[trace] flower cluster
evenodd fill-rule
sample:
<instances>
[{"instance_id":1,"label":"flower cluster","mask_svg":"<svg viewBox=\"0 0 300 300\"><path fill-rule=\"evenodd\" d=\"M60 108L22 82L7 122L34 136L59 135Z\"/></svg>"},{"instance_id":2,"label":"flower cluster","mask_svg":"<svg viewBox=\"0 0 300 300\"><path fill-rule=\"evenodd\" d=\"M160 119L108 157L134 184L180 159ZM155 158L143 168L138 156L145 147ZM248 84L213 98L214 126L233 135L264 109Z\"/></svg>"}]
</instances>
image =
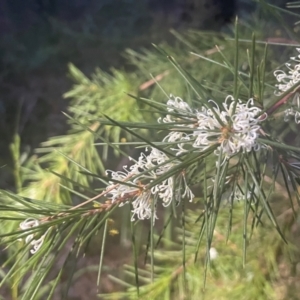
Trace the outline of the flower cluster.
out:
<instances>
[{"instance_id":1,"label":"flower cluster","mask_svg":"<svg viewBox=\"0 0 300 300\"><path fill-rule=\"evenodd\" d=\"M196 122L197 124L197 119L196 112L192 110L188 104L178 97L173 98L172 94L167 102L167 109L171 114L162 119L162 123L175 123L175 130L172 130L162 141L169 142L174 142L178 148L171 148L171 150L176 151L176 155L179 155L188 151L182 147L191 139L189 133L193 132ZM177 131L179 126L182 131ZM161 121L161 117L158 121L159 122ZM180 144L175 142L180 141Z\"/></svg>"},{"instance_id":2,"label":"flower cluster","mask_svg":"<svg viewBox=\"0 0 300 300\"><path fill-rule=\"evenodd\" d=\"M113 201L111 202L120 201L120 207L132 199L133 212L132 221L137 217L139 219L149 219L153 213L154 215L154 219L157 218L156 213L156 203L159 198L162 202L163 206L168 206L172 200L178 201L187 196L191 202L194 197L193 193L187 185L185 177L183 173L171 176L163 180L149 188L147 186L170 170L180 162L176 159L170 160L168 156L163 152L153 147L148 155L142 153L137 161L131 167L124 166L124 171L106 171L110 175L113 181L110 181L107 189L107 196Z\"/></svg>"},{"instance_id":3,"label":"flower cluster","mask_svg":"<svg viewBox=\"0 0 300 300\"><path fill-rule=\"evenodd\" d=\"M278 83L278 84L274 85L277 87L277 91L275 91L275 95L279 96L291 88L295 85L300 82L300 54L296 57L290 57L291 60L297 63L293 66L292 64L288 63L285 64L288 69L287 73L281 70L277 70L273 73ZM289 121L290 116L294 116L295 121L298 125L300 122L300 94L297 92L295 92L292 99L292 106L284 111L285 114L284 121ZM300 53L300 48L295 49Z\"/></svg>"},{"instance_id":4,"label":"flower cluster","mask_svg":"<svg viewBox=\"0 0 300 300\"><path fill-rule=\"evenodd\" d=\"M233 96L228 96L224 102L221 110L217 104L211 100L212 108L203 107L199 110L194 110L180 98L171 96L167 103L167 109L169 113L166 117L158 120L158 122L168 123L173 127L163 141L176 144L178 148L169 148L177 155L171 159L166 153L156 148L152 148L149 154L142 153L137 161L129 167L124 166L122 171L106 171L107 175L112 179L106 189L106 196L121 206L132 200L133 211L132 220L139 219L149 219L153 214L156 219L156 203L160 200L163 206L167 206L173 201L178 202L185 197L192 201L194 196L187 184L183 170L171 172L180 162L177 157L190 149L198 151L203 151L214 145L218 145L217 152L221 150L228 157L240 151L246 152L259 150L261 146L257 141L260 128L259 122L266 119L259 115L261 111L258 107L254 107L253 98L243 104L241 100L234 101ZM168 177L164 176L167 172L170 172ZM156 184L152 184L155 180Z\"/></svg>"},{"instance_id":5,"label":"flower cluster","mask_svg":"<svg viewBox=\"0 0 300 300\"><path fill-rule=\"evenodd\" d=\"M202 108L202 110L197 113L198 122L197 127L193 134L195 138L194 147L203 150L217 143L221 144L219 145L217 153L222 149L222 152L228 157L242 150L244 152L250 152L252 149L256 151L260 149L261 145L257 141L259 134L260 127L259 123L266 118L258 118L259 114L262 110L257 107L253 106L253 99L249 99L246 104L239 100L238 99L236 104L232 96L228 96L223 104L223 110L221 110L217 104L211 101L215 106L211 109Z\"/></svg>"},{"instance_id":6,"label":"flower cluster","mask_svg":"<svg viewBox=\"0 0 300 300\"><path fill-rule=\"evenodd\" d=\"M281 94L289 89L300 81L300 55L296 56L298 57L291 57L290 59L296 62L296 63L293 68L292 64L288 63L285 64L289 71L287 73L281 70L277 70L273 73L279 83L275 85L279 91L275 92L277 95L281 95ZM300 48L296 48L296 49L300 54Z\"/></svg>"},{"instance_id":7,"label":"flower cluster","mask_svg":"<svg viewBox=\"0 0 300 300\"><path fill-rule=\"evenodd\" d=\"M46 235L49 229L48 229L45 234L44 234L38 239L34 239L35 233L32 233L26 236L25 243L27 244L29 243L34 247L29 251L33 254L35 254L41 247L44 241ZM22 230L26 230L39 226L40 224L38 220L33 218L29 218L20 223L20 225L19 225Z\"/></svg>"},{"instance_id":8,"label":"flower cluster","mask_svg":"<svg viewBox=\"0 0 300 300\"><path fill-rule=\"evenodd\" d=\"M193 147L203 151L214 145L219 144L217 155L220 150L228 157L242 150L244 152L250 152L252 149L256 151L260 149L261 145L256 141L259 134L260 127L259 123L267 117L259 116L261 109L253 105L253 99L249 99L247 103L242 103L241 99L235 102L232 96L228 96L222 106L222 111L214 101L210 100L212 107L208 109L202 106L200 110L193 111L184 101L179 98L175 98L175 100L169 100L167 104L169 111L178 113L185 114L185 120L190 121L190 124L183 124L173 125L177 128L183 129L188 132L178 131L173 131L166 136L164 140L170 142L181 141L178 144L178 149L171 149L176 151L176 155L180 155L188 150L183 147L191 142ZM162 120L165 123L170 123L175 121L172 116L168 116Z\"/></svg>"}]
</instances>

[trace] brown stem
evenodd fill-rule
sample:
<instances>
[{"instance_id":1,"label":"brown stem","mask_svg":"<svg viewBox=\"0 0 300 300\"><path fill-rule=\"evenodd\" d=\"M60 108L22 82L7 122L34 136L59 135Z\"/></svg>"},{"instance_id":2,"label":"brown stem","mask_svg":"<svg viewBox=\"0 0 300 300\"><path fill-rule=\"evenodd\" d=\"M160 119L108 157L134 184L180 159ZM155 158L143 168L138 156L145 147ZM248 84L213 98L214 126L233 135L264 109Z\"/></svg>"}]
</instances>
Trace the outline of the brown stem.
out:
<instances>
[{"instance_id":1,"label":"brown stem","mask_svg":"<svg viewBox=\"0 0 300 300\"><path fill-rule=\"evenodd\" d=\"M293 92L286 95L286 96L281 99L271 107L268 109L266 113L268 114L269 117L274 111L275 111L283 105L287 103L288 99L295 93Z\"/></svg>"},{"instance_id":2,"label":"brown stem","mask_svg":"<svg viewBox=\"0 0 300 300\"><path fill-rule=\"evenodd\" d=\"M268 109L266 113L269 115L270 115L275 111L281 106L287 103L287 102L291 96L295 95L295 94L300 92L300 87L299 87L293 91L285 96L276 103L271 107Z\"/></svg>"}]
</instances>

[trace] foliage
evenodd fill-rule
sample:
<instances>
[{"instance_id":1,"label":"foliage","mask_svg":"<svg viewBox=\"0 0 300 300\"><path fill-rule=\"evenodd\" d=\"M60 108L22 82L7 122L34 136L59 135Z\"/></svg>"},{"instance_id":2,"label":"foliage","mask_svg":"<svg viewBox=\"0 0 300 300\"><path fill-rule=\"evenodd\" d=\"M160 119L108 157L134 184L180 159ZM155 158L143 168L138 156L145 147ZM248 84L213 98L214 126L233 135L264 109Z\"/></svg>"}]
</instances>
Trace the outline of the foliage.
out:
<instances>
[{"instance_id":1,"label":"foliage","mask_svg":"<svg viewBox=\"0 0 300 300\"><path fill-rule=\"evenodd\" d=\"M278 253L288 250L283 245L279 236L270 234L271 228L267 225L264 229L255 230L247 251L247 265L243 266L242 256L241 221L243 217L243 203L235 203L232 224L234 232L228 240L228 216L224 209L220 213L214 234L213 249L217 251L215 257L212 250L210 256L210 265L208 269L203 269L203 265L206 255L204 246L195 254L199 234L196 224L195 212L187 211L185 232L181 229L176 230L176 242L168 247L156 250L154 254L155 268L154 283L150 281L151 274L150 265L146 265L146 269L139 269L139 282L145 284L140 286L140 299L167 299L180 298L197 299L206 295L209 299L240 299L242 294L244 299L274 299L276 292L272 283L276 285L279 278L277 264L281 258ZM101 295L105 299L138 299L135 286L133 286L128 288L126 293L120 293ZM126 265L126 273L128 278L134 278L134 268ZM185 257L182 256L181 245L185 238ZM203 287L204 280L207 284L204 292ZM112 275L111 280L116 280ZM159 237L155 236L156 242ZM266 282L266 277L270 278ZM118 283L122 284L119 279Z\"/></svg>"},{"instance_id":2,"label":"foliage","mask_svg":"<svg viewBox=\"0 0 300 300\"><path fill-rule=\"evenodd\" d=\"M85 255L95 238L102 238L96 285L100 285L104 262L104 255L110 219L114 219L117 208L130 205L133 266L124 269L128 276L125 281L109 277L128 288L125 292L100 296L105 299L134 298L169 299L174 297L196 299L202 294L211 299L257 299L281 299L272 290L282 277L277 266L282 263L291 268L286 256L299 250L286 243L291 239L291 230L297 216L299 203L299 140L289 141L288 134L297 127L299 110L299 53L295 54L287 68L275 72L277 84L273 75L274 69L280 67L276 51L268 49L267 44L256 40L263 38L262 30L249 36L249 29L236 21L233 35L191 31L186 34L172 33L181 41L174 45L163 45L139 52L127 50L125 56L135 68L133 73L112 69L110 74L99 69L89 78L71 64L70 74L76 84L64 96L71 99L68 117L70 129L66 135L53 138L43 143L37 153L42 155L33 157L21 165L18 136L11 146L15 167L15 177L18 194L1 190L0 220L3 225L1 229L1 245L5 246L8 254L1 270L1 286L10 285L13 299L52 299L60 288L63 300L67 297L80 255ZM146 268L142 265L140 252L143 248L135 236L144 219L149 219L149 234L145 250L149 262ZM105 170L104 164L120 155L125 157L119 164L111 163L114 171ZM158 235L155 229L162 213L164 221L162 232ZM283 135L277 134L283 128L284 116L290 125ZM64 271L71 263L72 267L63 283ZM57 265L57 257L64 257L62 265ZM139 153L131 150L132 145L137 146ZM171 242L172 230L177 238ZM103 152L100 157L97 147L101 147ZM186 51L193 51L189 57Z\"/></svg>"}]
</instances>

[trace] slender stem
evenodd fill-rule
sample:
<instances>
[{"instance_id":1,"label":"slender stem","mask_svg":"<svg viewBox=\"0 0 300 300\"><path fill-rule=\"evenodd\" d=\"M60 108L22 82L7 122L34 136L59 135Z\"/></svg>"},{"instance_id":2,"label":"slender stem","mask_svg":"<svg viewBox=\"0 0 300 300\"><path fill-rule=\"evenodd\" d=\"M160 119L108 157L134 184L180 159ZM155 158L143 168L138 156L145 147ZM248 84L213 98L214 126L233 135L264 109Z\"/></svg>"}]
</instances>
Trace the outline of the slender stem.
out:
<instances>
[{"instance_id":1,"label":"slender stem","mask_svg":"<svg viewBox=\"0 0 300 300\"><path fill-rule=\"evenodd\" d=\"M101 249L100 255L99 266L97 278L97 291L99 294L99 286L101 278L101 274L103 263L104 254L105 248L106 237L107 235L108 219L106 219L103 231L103 235Z\"/></svg>"},{"instance_id":2,"label":"slender stem","mask_svg":"<svg viewBox=\"0 0 300 300\"><path fill-rule=\"evenodd\" d=\"M280 142L275 142L270 140L259 138L257 138L257 141L263 144L264 144L272 146L279 148L293 151L300 152L300 148L298 147L291 146L284 144L278 143Z\"/></svg>"},{"instance_id":3,"label":"slender stem","mask_svg":"<svg viewBox=\"0 0 300 300\"><path fill-rule=\"evenodd\" d=\"M236 107L237 103L237 99L238 95L237 96L238 90L238 70L239 52L239 45L238 24L238 17L236 17L235 26L235 48L234 67L234 98L235 102L233 112L234 114Z\"/></svg>"},{"instance_id":4,"label":"slender stem","mask_svg":"<svg viewBox=\"0 0 300 300\"><path fill-rule=\"evenodd\" d=\"M268 115L270 115L279 108L283 105L286 104L290 97L295 93L300 92L300 88L297 89L297 90L288 94L281 99L272 106L266 111Z\"/></svg>"}]
</instances>

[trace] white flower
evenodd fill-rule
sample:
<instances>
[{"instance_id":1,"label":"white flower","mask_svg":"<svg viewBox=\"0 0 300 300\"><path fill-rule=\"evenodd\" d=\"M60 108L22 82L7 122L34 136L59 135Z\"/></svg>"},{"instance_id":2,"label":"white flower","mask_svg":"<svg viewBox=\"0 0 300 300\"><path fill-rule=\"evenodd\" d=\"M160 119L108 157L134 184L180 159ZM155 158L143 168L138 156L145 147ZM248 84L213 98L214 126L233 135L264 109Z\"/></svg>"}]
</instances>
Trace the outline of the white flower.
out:
<instances>
[{"instance_id":1,"label":"white flower","mask_svg":"<svg viewBox=\"0 0 300 300\"><path fill-rule=\"evenodd\" d=\"M167 110L170 112L175 112L181 114L185 116L189 116L187 115L193 116L194 114L193 110L192 110L188 104L179 97L176 97L174 98L173 95L170 95L171 100L170 98L167 102ZM173 97L174 99L172 99Z\"/></svg>"},{"instance_id":2,"label":"white flower","mask_svg":"<svg viewBox=\"0 0 300 300\"><path fill-rule=\"evenodd\" d=\"M35 233L30 234L26 236L25 242L26 244L30 243L33 247L34 248L29 251L33 254L34 254L39 250L43 243L46 235L50 228L37 240L34 239ZM19 227L23 230L25 230L39 226L40 224L38 220L33 218L29 218L20 223Z\"/></svg>"},{"instance_id":3,"label":"white flower","mask_svg":"<svg viewBox=\"0 0 300 300\"><path fill-rule=\"evenodd\" d=\"M167 102L167 110L172 114L168 115L162 119L163 123L176 123L171 131L163 140L164 141L171 142L182 141L182 143L178 143L177 146L179 148L171 148L171 150L175 151L177 156L188 151L182 147L190 140L190 135L184 131L192 132L194 125L197 121L196 113L192 110L188 104L178 97L174 97L170 94L170 98ZM180 124L180 122L186 122L186 124ZM158 121L159 122L161 121L161 117ZM180 129L180 131L176 130Z\"/></svg>"},{"instance_id":4,"label":"white flower","mask_svg":"<svg viewBox=\"0 0 300 300\"><path fill-rule=\"evenodd\" d=\"M133 208L132 213L131 221L135 221L135 217L136 217L141 220L148 219L150 219L153 213L153 220L157 219L156 211L154 202L154 210L152 210L152 201L155 201L152 196L152 193L149 191L144 191L138 195L132 203Z\"/></svg>"},{"instance_id":5,"label":"white flower","mask_svg":"<svg viewBox=\"0 0 300 300\"><path fill-rule=\"evenodd\" d=\"M136 172L127 170L127 166L123 166L124 172L122 171L113 171L109 170L105 171L108 176L110 172L110 176L113 180L122 181L120 182L125 182L128 184L117 184L116 182L112 181L108 182L111 184L107 187L107 194L109 194L112 201L113 202L122 198L126 197L131 194L134 195L140 191L141 187L140 186L136 184L136 180L134 181L130 179L132 177L139 174L138 170L136 170ZM115 188L111 188L114 187L115 185ZM129 184L131 185L126 185Z\"/></svg>"},{"instance_id":6,"label":"white flower","mask_svg":"<svg viewBox=\"0 0 300 300\"><path fill-rule=\"evenodd\" d=\"M29 251L33 254L34 254L40 249L44 241L46 235L49 229L48 229L45 234L41 236L38 240L32 240L30 243L33 247L34 248Z\"/></svg>"},{"instance_id":7,"label":"white flower","mask_svg":"<svg viewBox=\"0 0 300 300\"><path fill-rule=\"evenodd\" d=\"M285 64L288 69L288 73L281 70L277 70L273 73L278 83L278 84L274 85L277 87L277 91L275 91L275 95L279 96L291 88L295 85L300 82L300 54L296 57L291 57L291 59L297 63L293 66L292 64L288 63ZM300 94L297 92L295 92L291 102L294 107L289 108L284 111L285 115L284 117L284 121L288 121L290 118L290 116L294 116L295 121L298 125L300 122L300 111L299 113L300 107L299 103L300 101ZM300 47L295 49L300 53Z\"/></svg>"},{"instance_id":8,"label":"white flower","mask_svg":"<svg viewBox=\"0 0 300 300\"><path fill-rule=\"evenodd\" d=\"M113 202L120 201L119 207L120 206L132 199L133 212L132 220L135 220L135 215L139 219L149 219L154 212L154 219L157 218L156 213L156 203L159 198L162 202L163 206L168 206L173 200L178 201L182 198L189 197L190 201L195 197L187 185L184 175L182 174L171 176L163 180L149 189L146 186L166 173L180 161L174 160L170 161L169 157L163 152L155 148L152 148L149 154L142 153L137 161L128 169L124 167L125 172L121 171L115 172L110 171L112 179L123 182L126 184L118 183L113 181L109 182L110 184L107 188L107 195ZM153 212L152 204L154 200L154 210Z\"/></svg>"},{"instance_id":9,"label":"white flower","mask_svg":"<svg viewBox=\"0 0 300 300\"><path fill-rule=\"evenodd\" d=\"M193 146L203 151L215 144L220 144L216 153L217 155L220 150L228 157L242 150L244 152L250 152L252 149L256 151L260 149L261 145L257 141L259 134L260 127L259 123L266 118L258 118L259 113L262 112L260 108L253 106L253 99L249 99L246 104L239 100L238 99L234 113L233 111L235 103L232 96L228 96L223 104L223 111L219 107L214 101L210 100L214 106L212 109L207 109L202 107L201 111L197 111L198 125L193 134L195 140ZM217 119L216 114L219 118L223 124Z\"/></svg>"},{"instance_id":10,"label":"white flower","mask_svg":"<svg viewBox=\"0 0 300 300\"><path fill-rule=\"evenodd\" d=\"M276 70L274 71L274 75L279 83L274 86L276 86L278 90L278 91L274 93L277 95L281 95L281 94L289 89L300 81L300 55L296 56L298 57L291 57L291 61L292 60L298 63L293 66L291 65L293 64L287 63L285 64L288 69L288 73L285 72L281 70ZM300 54L300 48L296 48L296 49Z\"/></svg>"},{"instance_id":11,"label":"white flower","mask_svg":"<svg viewBox=\"0 0 300 300\"><path fill-rule=\"evenodd\" d=\"M32 228L37 227L39 224L38 220L37 220L33 218L29 218L20 223L19 227L23 230L26 230ZM33 233L26 236L25 243L28 243L33 239L34 235Z\"/></svg>"},{"instance_id":12,"label":"white flower","mask_svg":"<svg viewBox=\"0 0 300 300\"><path fill-rule=\"evenodd\" d=\"M277 88L279 90L274 93L279 96L280 95L284 92L288 90L298 83L300 79L300 64L295 65L294 69L293 67L292 69L292 65L287 63L286 66L289 70L288 73L283 72L285 71L280 70L276 70L274 71L274 75L279 83L275 85Z\"/></svg>"}]
</instances>

